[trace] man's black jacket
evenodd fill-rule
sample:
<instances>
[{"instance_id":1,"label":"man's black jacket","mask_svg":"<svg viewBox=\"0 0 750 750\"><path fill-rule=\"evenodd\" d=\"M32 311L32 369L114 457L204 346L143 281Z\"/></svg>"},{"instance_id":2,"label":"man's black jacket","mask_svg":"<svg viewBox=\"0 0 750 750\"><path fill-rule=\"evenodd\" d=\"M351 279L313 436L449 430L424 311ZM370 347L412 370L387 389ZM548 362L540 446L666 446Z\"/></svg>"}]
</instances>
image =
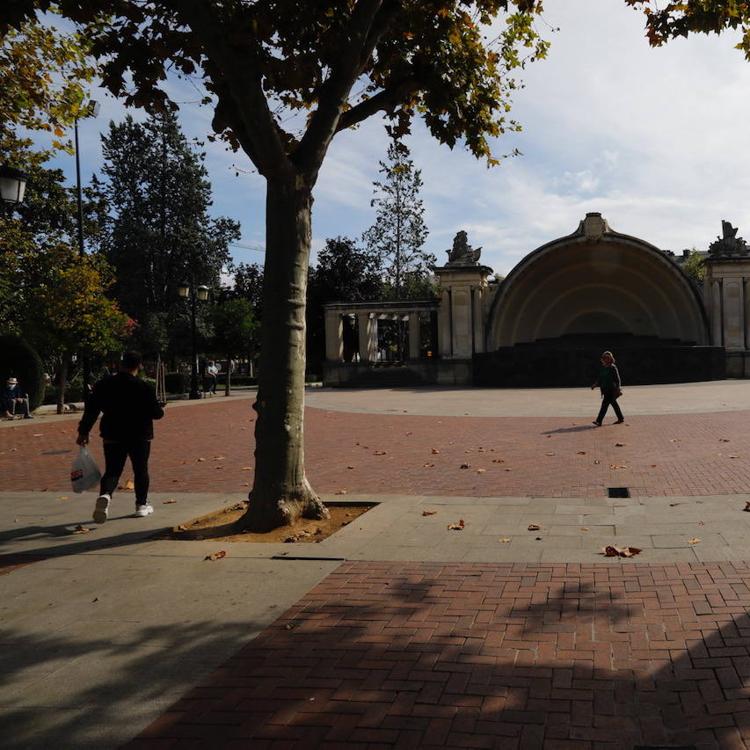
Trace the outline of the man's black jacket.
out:
<instances>
[{"instance_id":1,"label":"man's black jacket","mask_svg":"<svg viewBox=\"0 0 750 750\"><path fill-rule=\"evenodd\" d=\"M87 436L101 412L100 434L103 439L121 442L153 439L153 420L162 418L165 412L157 400L154 388L146 382L126 372L120 372L96 382L86 405L84 413L79 425L79 433Z\"/></svg>"}]
</instances>

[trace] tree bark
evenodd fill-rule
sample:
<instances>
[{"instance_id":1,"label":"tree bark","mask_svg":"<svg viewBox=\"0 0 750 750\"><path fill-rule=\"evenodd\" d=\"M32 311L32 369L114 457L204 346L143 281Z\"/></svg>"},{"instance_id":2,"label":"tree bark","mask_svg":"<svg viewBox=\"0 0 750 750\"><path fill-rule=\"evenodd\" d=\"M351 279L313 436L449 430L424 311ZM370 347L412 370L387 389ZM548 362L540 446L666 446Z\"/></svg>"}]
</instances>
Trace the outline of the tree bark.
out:
<instances>
[{"instance_id":1,"label":"tree bark","mask_svg":"<svg viewBox=\"0 0 750 750\"><path fill-rule=\"evenodd\" d=\"M305 321L306 293L311 233L312 181L288 169L283 175L268 178L266 206L266 254L263 291L263 312L257 398L254 407L257 413L254 485L249 495L248 509L239 523L242 527L261 532L293 523L299 518L327 518L329 513L308 482L304 468L304 435Z\"/></svg>"},{"instance_id":2,"label":"tree bark","mask_svg":"<svg viewBox=\"0 0 750 750\"><path fill-rule=\"evenodd\" d=\"M226 397L230 396L231 388L231 355L229 354L227 355L226 366L225 394L225 398Z\"/></svg>"},{"instance_id":3,"label":"tree bark","mask_svg":"<svg viewBox=\"0 0 750 750\"><path fill-rule=\"evenodd\" d=\"M65 403L65 395L67 384L68 362L68 358L66 354L62 355L58 379L57 408L57 414L63 414Z\"/></svg>"}]
</instances>

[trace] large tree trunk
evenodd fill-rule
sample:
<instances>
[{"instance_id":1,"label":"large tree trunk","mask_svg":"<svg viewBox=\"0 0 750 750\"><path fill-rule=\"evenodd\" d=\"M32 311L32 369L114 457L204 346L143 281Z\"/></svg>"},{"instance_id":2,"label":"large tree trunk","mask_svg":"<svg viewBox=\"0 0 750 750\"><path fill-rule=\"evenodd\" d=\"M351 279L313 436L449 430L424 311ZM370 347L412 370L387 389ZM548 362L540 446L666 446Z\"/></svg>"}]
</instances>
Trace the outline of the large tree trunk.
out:
<instances>
[{"instance_id":1,"label":"large tree trunk","mask_svg":"<svg viewBox=\"0 0 750 750\"><path fill-rule=\"evenodd\" d=\"M294 523L299 517L328 518L328 512L307 481L304 469L304 436L303 427L306 329L305 316L307 279L311 236L312 186L300 175L287 174L283 177L268 178L266 208L266 252L263 292L263 311L257 397L255 407L257 412L254 486L249 495L249 507L239 524L254 531L266 531L279 526Z\"/></svg>"}]
</instances>

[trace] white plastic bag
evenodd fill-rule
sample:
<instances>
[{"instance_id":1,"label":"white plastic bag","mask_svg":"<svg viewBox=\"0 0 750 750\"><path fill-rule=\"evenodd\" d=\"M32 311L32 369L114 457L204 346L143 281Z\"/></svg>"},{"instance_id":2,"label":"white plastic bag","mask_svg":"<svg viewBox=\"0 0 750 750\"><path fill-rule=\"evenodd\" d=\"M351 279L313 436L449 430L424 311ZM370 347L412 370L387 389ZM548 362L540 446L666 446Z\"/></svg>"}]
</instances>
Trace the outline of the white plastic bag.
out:
<instances>
[{"instance_id":1,"label":"white plastic bag","mask_svg":"<svg viewBox=\"0 0 750 750\"><path fill-rule=\"evenodd\" d=\"M81 446L80 450L71 467L71 482L74 493L81 493L95 486L101 480L101 473L95 461L85 446Z\"/></svg>"}]
</instances>

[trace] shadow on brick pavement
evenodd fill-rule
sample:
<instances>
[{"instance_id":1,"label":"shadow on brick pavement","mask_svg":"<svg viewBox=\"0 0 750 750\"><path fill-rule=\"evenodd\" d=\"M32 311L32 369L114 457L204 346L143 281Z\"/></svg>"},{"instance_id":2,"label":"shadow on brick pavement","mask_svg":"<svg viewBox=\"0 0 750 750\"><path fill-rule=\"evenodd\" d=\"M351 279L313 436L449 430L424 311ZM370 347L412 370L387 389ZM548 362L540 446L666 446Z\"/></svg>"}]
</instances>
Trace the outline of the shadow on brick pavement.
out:
<instances>
[{"instance_id":1,"label":"shadow on brick pavement","mask_svg":"<svg viewBox=\"0 0 750 750\"><path fill-rule=\"evenodd\" d=\"M231 660L179 700L127 747L142 750L149 748L422 747L543 748L547 750L673 746L704 748L743 748L750 733L750 621L748 617L750 569L747 563L644 565L419 564L355 562L342 565Z\"/></svg>"}]
</instances>

